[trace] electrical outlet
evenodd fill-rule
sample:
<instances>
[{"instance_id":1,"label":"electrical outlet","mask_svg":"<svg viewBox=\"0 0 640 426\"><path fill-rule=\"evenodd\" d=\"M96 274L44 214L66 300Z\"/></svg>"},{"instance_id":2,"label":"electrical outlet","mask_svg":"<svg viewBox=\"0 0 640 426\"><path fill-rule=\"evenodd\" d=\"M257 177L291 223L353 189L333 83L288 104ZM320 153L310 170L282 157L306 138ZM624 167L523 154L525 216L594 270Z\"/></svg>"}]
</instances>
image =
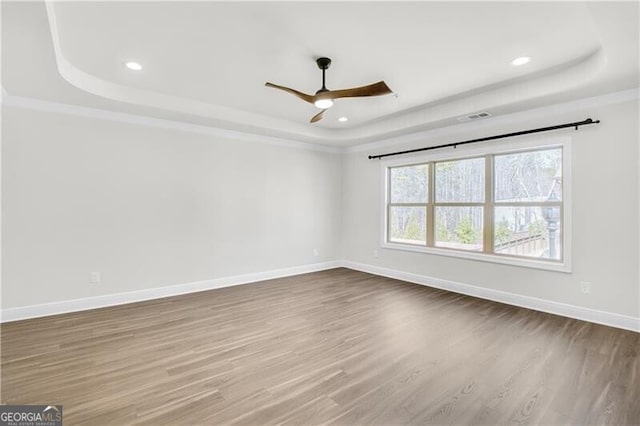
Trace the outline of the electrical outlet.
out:
<instances>
[{"instance_id":1,"label":"electrical outlet","mask_svg":"<svg viewBox=\"0 0 640 426\"><path fill-rule=\"evenodd\" d=\"M100 272L92 272L90 276L90 283L100 283L101 281Z\"/></svg>"},{"instance_id":2,"label":"electrical outlet","mask_svg":"<svg viewBox=\"0 0 640 426\"><path fill-rule=\"evenodd\" d=\"M377 258L378 256L379 258L379 254L377 249L374 249L373 252L373 257Z\"/></svg>"},{"instance_id":3,"label":"electrical outlet","mask_svg":"<svg viewBox=\"0 0 640 426\"><path fill-rule=\"evenodd\" d=\"M313 248L313 255L315 256L319 256L319 251L316 247L314 250Z\"/></svg>"},{"instance_id":4,"label":"electrical outlet","mask_svg":"<svg viewBox=\"0 0 640 426\"><path fill-rule=\"evenodd\" d=\"M591 283L589 282L584 281L580 282L580 290L582 294L590 294L591 292Z\"/></svg>"}]
</instances>

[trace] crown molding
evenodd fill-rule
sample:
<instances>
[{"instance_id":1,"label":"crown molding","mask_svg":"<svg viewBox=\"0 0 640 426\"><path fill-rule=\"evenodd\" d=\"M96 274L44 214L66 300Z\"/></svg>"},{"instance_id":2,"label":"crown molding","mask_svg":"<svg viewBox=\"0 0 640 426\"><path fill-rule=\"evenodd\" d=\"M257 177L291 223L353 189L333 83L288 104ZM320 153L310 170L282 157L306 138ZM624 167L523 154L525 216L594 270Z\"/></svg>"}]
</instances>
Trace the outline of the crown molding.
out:
<instances>
[{"instance_id":1,"label":"crown molding","mask_svg":"<svg viewBox=\"0 0 640 426\"><path fill-rule=\"evenodd\" d=\"M118 112L50 101L27 97L9 95L3 97L3 106L21 108L97 119L151 127L199 134L272 145L283 147L330 153L342 153L341 148L286 139L207 126L184 122Z\"/></svg>"},{"instance_id":2,"label":"crown molding","mask_svg":"<svg viewBox=\"0 0 640 426\"><path fill-rule=\"evenodd\" d=\"M505 115L494 116L480 121L461 123L349 147L341 147L304 142L288 139L246 132L159 118L62 103L21 96L10 95L2 88L2 103L4 107L13 107L85 117L185 132L258 143L264 143L276 146L337 154L344 153L354 153L382 149L438 137L457 134L466 131L477 131L524 120L547 117L552 115L621 103L640 99L640 88L635 88L536 108Z\"/></svg>"},{"instance_id":3,"label":"crown molding","mask_svg":"<svg viewBox=\"0 0 640 426\"><path fill-rule=\"evenodd\" d=\"M490 117L479 121L461 123L433 129L385 139L379 141L352 146L344 149L344 153L353 153L388 148L408 143L428 140L426 139L456 134L467 131L476 131L530 119L543 118L553 115L626 102L640 99L640 87L626 90L599 95L540 107L509 114Z\"/></svg>"}]
</instances>

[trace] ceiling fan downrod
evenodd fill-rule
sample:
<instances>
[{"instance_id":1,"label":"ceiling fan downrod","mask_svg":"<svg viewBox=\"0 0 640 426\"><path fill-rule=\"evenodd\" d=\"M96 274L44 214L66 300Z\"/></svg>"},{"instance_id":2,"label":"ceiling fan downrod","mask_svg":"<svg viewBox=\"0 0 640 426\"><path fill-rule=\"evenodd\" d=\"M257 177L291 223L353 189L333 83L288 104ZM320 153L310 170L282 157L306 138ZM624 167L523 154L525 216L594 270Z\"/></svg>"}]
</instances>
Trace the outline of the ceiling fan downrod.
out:
<instances>
[{"instance_id":1,"label":"ceiling fan downrod","mask_svg":"<svg viewBox=\"0 0 640 426\"><path fill-rule=\"evenodd\" d=\"M316 94L327 91L329 90L326 88L325 79L325 72L329 67L331 64L331 58L321 57L316 59L317 66L322 70L322 88L316 92Z\"/></svg>"}]
</instances>

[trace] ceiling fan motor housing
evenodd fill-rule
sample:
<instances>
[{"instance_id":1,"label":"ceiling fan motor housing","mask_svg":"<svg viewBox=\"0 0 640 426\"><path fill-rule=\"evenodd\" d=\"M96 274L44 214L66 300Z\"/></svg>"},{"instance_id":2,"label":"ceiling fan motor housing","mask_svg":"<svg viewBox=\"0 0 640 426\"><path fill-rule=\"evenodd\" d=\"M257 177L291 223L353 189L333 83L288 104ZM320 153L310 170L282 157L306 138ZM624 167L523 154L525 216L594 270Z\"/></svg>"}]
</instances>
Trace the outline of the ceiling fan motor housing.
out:
<instances>
[{"instance_id":1,"label":"ceiling fan motor housing","mask_svg":"<svg viewBox=\"0 0 640 426\"><path fill-rule=\"evenodd\" d=\"M325 70L328 69L331 64L331 59L325 57L321 57L316 59L316 62L318 66L321 70Z\"/></svg>"}]
</instances>

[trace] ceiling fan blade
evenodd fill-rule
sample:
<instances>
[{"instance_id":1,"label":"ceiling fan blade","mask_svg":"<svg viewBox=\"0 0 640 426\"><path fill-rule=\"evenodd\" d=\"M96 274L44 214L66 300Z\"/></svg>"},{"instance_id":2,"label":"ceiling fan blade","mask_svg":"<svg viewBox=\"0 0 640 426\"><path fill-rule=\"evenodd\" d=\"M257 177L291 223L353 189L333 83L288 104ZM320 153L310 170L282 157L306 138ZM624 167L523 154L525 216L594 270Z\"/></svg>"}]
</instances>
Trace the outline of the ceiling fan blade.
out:
<instances>
[{"instance_id":1,"label":"ceiling fan blade","mask_svg":"<svg viewBox=\"0 0 640 426\"><path fill-rule=\"evenodd\" d=\"M324 109L319 112L319 113L315 115L311 118L310 123L314 123L322 119L323 117L323 113L328 109Z\"/></svg>"},{"instance_id":2,"label":"ceiling fan blade","mask_svg":"<svg viewBox=\"0 0 640 426\"><path fill-rule=\"evenodd\" d=\"M376 83L365 86L347 89L337 90L333 90L322 93L322 98L329 99L333 99L349 97L358 97L379 96L393 93L383 80Z\"/></svg>"},{"instance_id":3,"label":"ceiling fan blade","mask_svg":"<svg viewBox=\"0 0 640 426\"><path fill-rule=\"evenodd\" d=\"M282 90L291 94L309 103L314 103L314 96L309 95L288 87L280 86L266 81L265 86Z\"/></svg>"}]
</instances>

